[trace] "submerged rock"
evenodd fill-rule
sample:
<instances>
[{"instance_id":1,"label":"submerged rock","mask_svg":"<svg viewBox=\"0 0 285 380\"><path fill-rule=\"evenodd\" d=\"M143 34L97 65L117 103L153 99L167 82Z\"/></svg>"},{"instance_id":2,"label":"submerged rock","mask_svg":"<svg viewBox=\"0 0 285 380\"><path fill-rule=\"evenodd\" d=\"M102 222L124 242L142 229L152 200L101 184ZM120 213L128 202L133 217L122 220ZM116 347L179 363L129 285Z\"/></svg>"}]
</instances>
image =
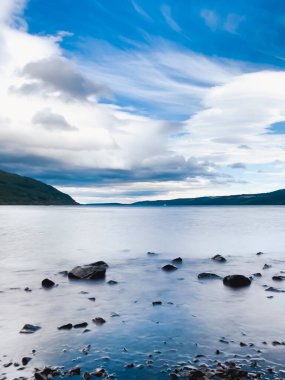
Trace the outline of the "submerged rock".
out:
<instances>
[{"instance_id":1,"label":"submerged rock","mask_svg":"<svg viewBox=\"0 0 285 380\"><path fill-rule=\"evenodd\" d=\"M260 252L262 251L258 252L255 254L259 256L264 254L264 252Z\"/></svg>"},{"instance_id":2,"label":"submerged rock","mask_svg":"<svg viewBox=\"0 0 285 380\"><path fill-rule=\"evenodd\" d=\"M48 289L49 289L55 286L55 283L51 280L47 278L43 280L42 283L42 287Z\"/></svg>"},{"instance_id":3,"label":"submerged rock","mask_svg":"<svg viewBox=\"0 0 285 380\"><path fill-rule=\"evenodd\" d=\"M182 258L180 257L178 257L174 259L173 258L172 263L177 264L182 264L183 262Z\"/></svg>"},{"instance_id":4,"label":"submerged rock","mask_svg":"<svg viewBox=\"0 0 285 380\"><path fill-rule=\"evenodd\" d=\"M223 263L227 261L224 257L219 254L218 254L214 256L213 255L212 260L218 262Z\"/></svg>"},{"instance_id":5,"label":"submerged rock","mask_svg":"<svg viewBox=\"0 0 285 380\"><path fill-rule=\"evenodd\" d=\"M80 323L73 325L74 328L84 328L88 326L88 323L87 322L84 322Z\"/></svg>"},{"instance_id":6,"label":"submerged rock","mask_svg":"<svg viewBox=\"0 0 285 380\"><path fill-rule=\"evenodd\" d=\"M164 265L161 269L168 272L177 270L178 268L175 266L171 264L168 264Z\"/></svg>"},{"instance_id":7,"label":"submerged rock","mask_svg":"<svg viewBox=\"0 0 285 380\"><path fill-rule=\"evenodd\" d=\"M234 288L246 287L250 285L251 284L251 280L247 277L243 275L228 275L230 276L226 276L223 280L223 284L226 286Z\"/></svg>"},{"instance_id":8,"label":"submerged rock","mask_svg":"<svg viewBox=\"0 0 285 380\"><path fill-rule=\"evenodd\" d=\"M285 280L285 276L279 275L275 275L277 276L273 276L272 279L272 280L277 281L281 281Z\"/></svg>"},{"instance_id":9,"label":"submerged rock","mask_svg":"<svg viewBox=\"0 0 285 380\"><path fill-rule=\"evenodd\" d=\"M86 265L74 267L68 274L69 279L88 279L92 280L101 279L105 278L106 271L108 267L108 263L107 265L104 261L100 261Z\"/></svg>"},{"instance_id":10,"label":"submerged rock","mask_svg":"<svg viewBox=\"0 0 285 380\"><path fill-rule=\"evenodd\" d=\"M58 330L68 330L72 329L73 325L70 323L63 325L58 327Z\"/></svg>"},{"instance_id":11,"label":"submerged rock","mask_svg":"<svg viewBox=\"0 0 285 380\"><path fill-rule=\"evenodd\" d=\"M207 272L203 272L199 274L198 275L198 279L220 279L222 278L218 275L214 273Z\"/></svg>"},{"instance_id":12,"label":"submerged rock","mask_svg":"<svg viewBox=\"0 0 285 380\"><path fill-rule=\"evenodd\" d=\"M162 305L162 302L160 301L153 301L152 304L154 306Z\"/></svg>"},{"instance_id":13,"label":"submerged rock","mask_svg":"<svg viewBox=\"0 0 285 380\"><path fill-rule=\"evenodd\" d=\"M37 325L27 324L26 323L20 331L20 333L30 334L35 332L39 330L40 328L41 330L41 327Z\"/></svg>"},{"instance_id":14,"label":"submerged rock","mask_svg":"<svg viewBox=\"0 0 285 380\"><path fill-rule=\"evenodd\" d=\"M263 269L263 270L268 269L272 267L272 265L266 264L264 264Z\"/></svg>"},{"instance_id":15,"label":"submerged rock","mask_svg":"<svg viewBox=\"0 0 285 380\"><path fill-rule=\"evenodd\" d=\"M101 325L107 322L106 321L104 318L101 317L97 317L92 320L96 325Z\"/></svg>"},{"instance_id":16,"label":"submerged rock","mask_svg":"<svg viewBox=\"0 0 285 380\"><path fill-rule=\"evenodd\" d=\"M265 289L265 291L275 292L278 293L285 292L285 290L278 289L274 287L267 287L269 288Z\"/></svg>"},{"instance_id":17,"label":"submerged rock","mask_svg":"<svg viewBox=\"0 0 285 380\"><path fill-rule=\"evenodd\" d=\"M108 283L110 285L116 285L119 283L117 281L113 280L109 280Z\"/></svg>"}]
</instances>

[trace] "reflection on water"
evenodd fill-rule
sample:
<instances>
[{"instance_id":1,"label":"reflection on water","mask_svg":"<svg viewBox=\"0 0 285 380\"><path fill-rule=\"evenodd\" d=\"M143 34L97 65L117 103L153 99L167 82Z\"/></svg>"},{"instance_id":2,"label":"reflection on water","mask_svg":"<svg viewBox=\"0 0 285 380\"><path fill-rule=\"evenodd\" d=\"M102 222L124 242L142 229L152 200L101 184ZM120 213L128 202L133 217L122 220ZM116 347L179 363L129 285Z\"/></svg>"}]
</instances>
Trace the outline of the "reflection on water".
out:
<instances>
[{"instance_id":1,"label":"reflection on water","mask_svg":"<svg viewBox=\"0 0 285 380\"><path fill-rule=\"evenodd\" d=\"M222 351L219 361L237 354L245 358L248 354L282 366L285 346L272 347L271 341L284 340L284 321L285 293L272 293L265 291L264 284L285 289L284 283L272 282L272 276L285 269L284 253L285 243L284 227L285 216L283 207L117 208L64 207L0 207L0 261L1 265L0 290L1 313L0 318L0 351L2 362L17 361L37 350L27 369L19 375L27 374L32 368L47 365L81 365L84 370L93 369L102 365L110 372L116 373L120 379L162 379L168 377L164 373L171 364L191 361L195 355L206 355L202 362L215 358L216 349ZM106 281L94 282L72 282L57 272L101 259L109 264ZM247 275L260 271L264 277L255 280L250 288L236 291L224 287L220 280L199 281L196 274L209 270L220 275L239 273ZM83 333L83 329L59 332L56 327L68 323L88 322L90 331ZM177 256L183 257L183 263L174 273L165 273L159 268ZM25 323L39 324L42 328L34 334L24 335L18 333ZM46 277L53 279L59 286L48 291L41 289L41 280ZM216 263L208 259L219 252L229 260L224 264ZM98 316L108 321L102 326L96 326L91 320ZM144 368L125 369L124 365L131 362L144 365ZM12 365L4 371L14 377L20 374ZM91 345L90 354L84 355L80 350L87 344ZM146 256L147 251L159 252L157 256ZM162 300L162 306L153 306L152 301ZM272 265L270 269L262 270L264 263ZM117 285L106 284L111 279L118 281ZM257 256L257 251L264 251L265 255ZM23 291L25 287L31 288L32 292ZM219 342L223 336L228 343ZM243 342L248 345L242 348L239 342ZM149 368L144 364L151 360ZM89 301L94 296L96 301Z\"/></svg>"}]
</instances>

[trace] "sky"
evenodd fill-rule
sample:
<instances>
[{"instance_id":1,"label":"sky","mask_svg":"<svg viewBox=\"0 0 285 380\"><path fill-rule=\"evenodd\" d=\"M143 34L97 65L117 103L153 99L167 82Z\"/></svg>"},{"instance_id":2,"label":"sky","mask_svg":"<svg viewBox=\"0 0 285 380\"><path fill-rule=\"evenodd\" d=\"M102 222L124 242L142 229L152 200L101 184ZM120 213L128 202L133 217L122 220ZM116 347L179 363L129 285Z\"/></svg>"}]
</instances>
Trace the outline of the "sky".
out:
<instances>
[{"instance_id":1,"label":"sky","mask_svg":"<svg viewBox=\"0 0 285 380\"><path fill-rule=\"evenodd\" d=\"M0 169L39 179L69 194L80 203L129 202L144 200L265 192L285 188L285 2L278 0L107 0L48 0L0 0Z\"/></svg>"}]
</instances>

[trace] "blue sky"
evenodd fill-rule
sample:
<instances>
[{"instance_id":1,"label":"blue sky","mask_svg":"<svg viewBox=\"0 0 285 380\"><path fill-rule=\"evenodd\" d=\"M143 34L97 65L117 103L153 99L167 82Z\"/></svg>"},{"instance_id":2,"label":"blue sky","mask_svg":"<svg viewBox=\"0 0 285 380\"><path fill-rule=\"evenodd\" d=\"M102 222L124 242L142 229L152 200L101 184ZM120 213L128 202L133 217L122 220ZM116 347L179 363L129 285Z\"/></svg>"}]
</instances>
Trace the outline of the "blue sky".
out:
<instances>
[{"instance_id":1,"label":"blue sky","mask_svg":"<svg viewBox=\"0 0 285 380\"><path fill-rule=\"evenodd\" d=\"M152 199L267 191L285 187L285 162L284 158L285 140L285 47L285 2L275 0L227 1L166 0L162 1L136 0L84 0L80 1L60 0L3 0L0 5L0 38L2 42L0 68L2 87L0 98L3 106L0 112L0 168L35 177L63 189L82 202L119 201L129 202L147 198Z\"/></svg>"}]
</instances>

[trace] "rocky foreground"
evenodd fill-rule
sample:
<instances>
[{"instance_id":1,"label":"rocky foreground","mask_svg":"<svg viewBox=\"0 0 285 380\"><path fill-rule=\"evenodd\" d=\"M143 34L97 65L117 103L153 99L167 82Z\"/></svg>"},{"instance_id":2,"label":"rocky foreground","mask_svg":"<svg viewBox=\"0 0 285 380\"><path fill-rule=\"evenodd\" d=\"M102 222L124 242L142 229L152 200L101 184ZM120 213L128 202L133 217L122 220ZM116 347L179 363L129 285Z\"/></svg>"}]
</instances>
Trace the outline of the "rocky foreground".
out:
<instances>
[{"instance_id":1,"label":"rocky foreground","mask_svg":"<svg viewBox=\"0 0 285 380\"><path fill-rule=\"evenodd\" d=\"M245 349L250 348L255 350L255 355L250 354L245 351L244 355L233 354L230 359L226 359L223 350L217 349L212 355L196 354L187 361L174 364L165 362L164 369L160 370L155 378L152 372L152 378L177 380L176 379L198 380L215 379L230 379L234 380L245 379L285 379L285 363L283 368L279 365L268 366L262 356L262 351L259 347L260 342L251 342L246 339L246 334L244 334L244 341L234 342L222 336L219 342L228 347L234 343ZM66 367L48 366L41 368L34 368L32 376L24 376L14 377L14 380L18 379L25 380L31 378L38 380L49 380L72 377L87 380L94 378L111 379L119 379L123 377L117 377L116 373L111 373L103 366L86 371L84 364ZM272 265L264 264L262 271L248 275L240 274L221 276L212 272L206 272L196 273L199 281L222 281L224 286L234 289L247 288L255 281L263 276L261 272L270 269ZM75 267L68 271L59 272L61 275L67 277L72 285L73 281L91 281L104 280L109 265L103 261L99 261L89 264ZM37 354L36 350L32 350L31 355L24 356L20 362L9 360L3 354L2 363L3 369L0 375L0 380L10 380L8 369L13 368L21 373L32 368L33 359ZM67 320L65 324L57 326L58 330L71 330L76 329L86 333L90 332L90 325L102 326L107 322L102 316L96 316L90 321L84 321L77 323ZM144 361L125 362L124 366L127 371L141 370L145 368L155 368L155 363L161 353L160 349L146 355ZM182 257L178 257L162 266L161 270L167 273L178 271L184 265ZM18 333L22 334L37 334L42 326L26 323ZM273 298L275 293L285 293L283 288L268 285L264 285L264 291L268 292L267 298ZM285 342L282 336L272 342L262 341L262 345L283 348L285 358ZM58 286L51 278L43 278L41 285L47 292ZM272 276L273 283L281 284L285 279L285 273L281 271ZM220 265L226 265L227 259L220 255L216 255L210 259ZM83 357L90 354L91 345L81 347L81 353ZM158 299L152 302L152 307L160 307L164 303ZM107 285L114 286L119 283L114 280L108 280ZM150 258L157 254L153 252L146 253ZM33 288L25 287L25 292L32 292ZM95 297L87 297L90 301L95 302ZM113 313L112 317L119 317L119 314ZM111 357L106 357L102 360L109 361ZM135 379L135 375L130 373L130 378ZM123 379L129 379L128 372ZM258 252L258 256L263 255L262 251Z\"/></svg>"}]
</instances>

